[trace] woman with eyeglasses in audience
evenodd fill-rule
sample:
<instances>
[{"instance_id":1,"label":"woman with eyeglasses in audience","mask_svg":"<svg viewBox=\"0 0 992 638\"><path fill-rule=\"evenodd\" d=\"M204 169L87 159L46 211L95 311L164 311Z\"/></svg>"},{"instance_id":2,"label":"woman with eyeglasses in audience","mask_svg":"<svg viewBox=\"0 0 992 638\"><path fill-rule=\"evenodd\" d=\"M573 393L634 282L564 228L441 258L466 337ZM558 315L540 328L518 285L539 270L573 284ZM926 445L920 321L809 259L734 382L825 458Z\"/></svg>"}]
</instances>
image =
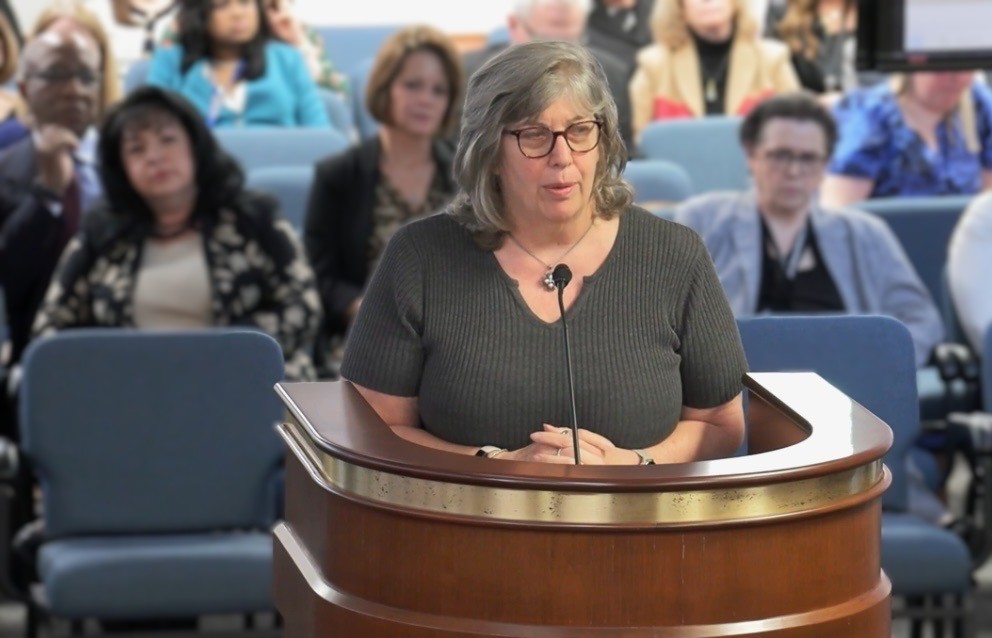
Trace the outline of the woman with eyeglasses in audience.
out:
<instances>
[{"instance_id":1,"label":"woman with eyeglasses in audience","mask_svg":"<svg viewBox=\"0 0 992 638\"><path fill-rule=\"evenodd\" d=\"M317 163L305 224L304 241L317 278L326 315L324 333L328 362L340 357L339 342L362 302L364 287L392 234L407 221L433 213L443 207L453 196L456 188L451 174L453 150L444 138L455 120L460 88L463 84L460 59L449 38L432 27L414 26L393 34L382 46L371 69L365 97L370 114L381 124L376 136L351 149Z\"/></svg>"},{"instance_id":2,"label":"woman with eyeglasses in audience","mask_svg":"<svg viewBox=\"0 0 992 638\"><path fill-rule=\"evenodd\" d=\"M750 7L742 0L657 0L652 18L655 43L637 53L637 66L630 84L634 131L637 136L651 121L678 118L724 115L744 115L767 96L799 89L799 83L791 64L787 48L780 43L760 38L758 25Z\"/></svg>"},{"instance_id":3,"label":"woman with eyeglasses in audience","mask_svg":"<svg viewBox=\"0 0 992 638\"><path fill-rule=\"evenodd\" d=\"M284 352L287 379L314 378L310 353L319 321L319 302L313 277L292 227L280 217L274 199L244 190L244 176L238 164L222 151L194 107L182 97L154 86L139 88L109 113L100 130L99 154L107 206L86 216L80 233L67 245L32 330L37 338L71 327L134 327L142 329L176 329L241 326L258 328L279 340Z\"/></svg>"},{"instance_id":4,"label":"woman with eyeglasses in audience","mask_svg":"<svg viewBox=\"0 0 992 638\"><path fill-rule=\"evenodd\" d=\"M537 41L508 48L487 62L469 81L455 166L460 195L444 213L404 225L387 245L350 333L341 371L400 438L443 451L506 461L575 464L639 465L712 459L732 455L743 439L741 380L746 364L736 324L702 241L690 230L632 206L633 192L621 177L627 154L618 129L617 109L601 66L582 45L558 41ZM572 275L561 296L569 321L579 429L577 448L569 434L569 395L564 371L560 311L553 270L566 264Z\"/></svg>"},{"instance_id":5,"label":"woman with eyeglasses in audience","mask_svg":"<svg viewBox=\"0 0 992 638\"><path fill-rule=\"evenodd\" d=\"M976 81L973 71L949 72L921 72L897 76L889 82L848 93L832 109L839 128L839 140L831 160L822 190L824 205L842 207L868 198L973 194L992 186L992 90Z\"/></svg>"},{"instance_id":6,"label":"woman with eyeglasses in audience","mask_svg":"<svg viewBox=\"0 0 992 638\"><path fill-rule=\"evenodd\" d=\"M328 116L304 58L296 48L280 41L273 35L263 0L181 0L178 17L179 28L177 45L158 48L153 56L147 82L181 93L194 104L211 127L251 126L324 127L329 125Z\"/></svg>"}]
</instances>

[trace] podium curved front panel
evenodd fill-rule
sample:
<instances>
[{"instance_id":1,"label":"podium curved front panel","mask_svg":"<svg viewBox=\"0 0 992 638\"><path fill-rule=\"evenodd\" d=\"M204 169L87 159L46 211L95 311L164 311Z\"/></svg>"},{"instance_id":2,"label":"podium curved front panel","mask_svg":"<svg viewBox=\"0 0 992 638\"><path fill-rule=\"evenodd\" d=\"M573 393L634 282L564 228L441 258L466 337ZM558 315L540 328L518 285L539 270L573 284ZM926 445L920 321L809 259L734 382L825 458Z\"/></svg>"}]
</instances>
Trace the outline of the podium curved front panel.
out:
<instances>
[{"instance_id":1,"label":"podium curved front panel","mask_svg":"<svg viewBox=\"0 0 992 638\"><path fill-rule=\"evenodd\" d=\"M632 467L552 466L463 457L416 446L395 436L348 384L285 384L278 388L293 418L279 429L288 446L286 518L275 530L275 599L285 621L287 638L338 636L357 637L495 636L546 637L889 636L890 585L880 568L880 498L890 480L881 460L892 440L885 424L811 373L750 375L749 442L755 455L702 463Z\"/></svg>"}]
</instances>

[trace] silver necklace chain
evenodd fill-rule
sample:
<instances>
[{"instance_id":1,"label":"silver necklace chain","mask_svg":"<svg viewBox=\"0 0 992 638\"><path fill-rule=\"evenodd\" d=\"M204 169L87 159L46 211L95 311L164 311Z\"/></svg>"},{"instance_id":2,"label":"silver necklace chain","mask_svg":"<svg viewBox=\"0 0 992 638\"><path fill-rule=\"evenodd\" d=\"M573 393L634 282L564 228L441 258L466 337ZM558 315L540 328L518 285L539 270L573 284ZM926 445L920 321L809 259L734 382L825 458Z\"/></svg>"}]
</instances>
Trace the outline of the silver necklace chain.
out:
<instances>
[{"instance_id":1,"label":"silver necklace chain","mask_svg":"<svg viewBox=\"0 0 992 638\"><path fill-rule=\"evenodd\" d=\"M555 265L559 263L566 257L582 242L592 229L594 223L590 223L590 225L579 238L576 242L563 253L551 264L547 263L525 247L510 233L506 235L523 251L543 266L546 270L544 277L542 277L541 282L547 290L554 291L556 288L553 277L553 270Z\"/></svg>"}]
</instances>

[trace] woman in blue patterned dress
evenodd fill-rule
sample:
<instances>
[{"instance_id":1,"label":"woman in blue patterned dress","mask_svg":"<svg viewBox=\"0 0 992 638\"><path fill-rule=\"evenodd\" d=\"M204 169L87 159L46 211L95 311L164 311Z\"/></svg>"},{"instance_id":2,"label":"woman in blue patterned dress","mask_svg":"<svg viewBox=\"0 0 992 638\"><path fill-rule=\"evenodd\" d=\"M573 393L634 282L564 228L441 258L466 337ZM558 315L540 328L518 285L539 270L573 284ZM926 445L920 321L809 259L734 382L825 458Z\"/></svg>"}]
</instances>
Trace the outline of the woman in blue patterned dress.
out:
<instances>
[{"instance_id":1,"label":"woman in blue patterned dress","mask_svg":"<svg viewBox=\"0 0 992 638\"><path fill-rule=\"evenodd\" d=\"M828 206L844 206L867 198L967 194L977 193L992 185L992 92L987 86L974 82L974 72L923 72L895 78L892 82L848 93L833 109L840 131L840 138L828 169L829 174L822 188L823 203Z\"/></svg>"}]
</instances>

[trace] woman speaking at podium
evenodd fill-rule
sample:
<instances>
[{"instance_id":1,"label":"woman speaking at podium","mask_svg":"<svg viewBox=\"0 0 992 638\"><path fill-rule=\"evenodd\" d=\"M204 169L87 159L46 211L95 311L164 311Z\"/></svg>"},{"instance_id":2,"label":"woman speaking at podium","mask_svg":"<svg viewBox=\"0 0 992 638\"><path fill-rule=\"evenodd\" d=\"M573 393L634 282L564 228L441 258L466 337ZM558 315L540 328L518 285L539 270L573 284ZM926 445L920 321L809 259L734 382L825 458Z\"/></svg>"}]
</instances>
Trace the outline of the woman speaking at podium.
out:
<instances>
[{"instance_id":1,"label":"woman speaking at podium","mask_svg":"<svg viewBox=\"0 0 992 638\"><path fill-rule=\"evenodd\" d=\"M741 443L744 427L740 384L746 363L736 325L704 245L691 229L656 218L632 204L632 191L622 178L626 152L617 129L617 110L600 66L581 46L559 42L536 42L509 48L480 69L469 81L455 166L459 195L446 211L403 227L388 245L349 336L341 371L397 435L419 444L456 453L508 460L574 464L570 399L558 292L550 274L557 264L567 264L574 276L562 292L573 368L580 460L585 464L642 464L681 462L731 456Z\"/></svg>"}]
</instances>

